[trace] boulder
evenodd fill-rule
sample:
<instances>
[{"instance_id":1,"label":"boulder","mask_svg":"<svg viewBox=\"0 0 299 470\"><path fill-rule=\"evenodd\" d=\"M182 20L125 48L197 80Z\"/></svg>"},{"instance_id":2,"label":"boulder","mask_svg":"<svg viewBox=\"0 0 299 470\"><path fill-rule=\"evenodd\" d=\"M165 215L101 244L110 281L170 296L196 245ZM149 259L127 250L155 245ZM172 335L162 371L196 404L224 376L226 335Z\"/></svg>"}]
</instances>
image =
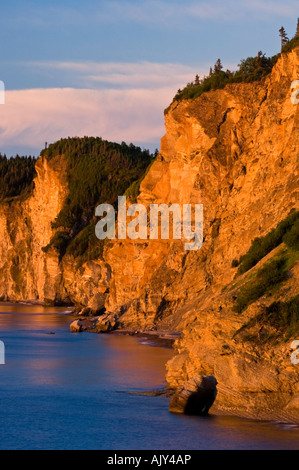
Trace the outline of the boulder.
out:
<instances>
[{"instance_id":1,"label":"boulder","mask_svg":"<svg viewBox=\"0 0 299 470\"><path fill-rule=\"evenodd\" d=\"M96 324L97 318L81 318L83 319L78 319L71 323L70 328L72 332L81 332L94 329Z\"/></svg>"},{"instance_id":2,"label":"boulder","mask_svg":"<svg viewBox=\"0 0 299 470\"><path fill-rule=\"evenodd\" d=\"M70 328L72 332L76 332L91 331L97 333L102 333L109 332L117 328L117 322L115 316L110 314L105 314L98 317L85 317L78 319L71 323Z\"/></svg>"},{"instance_id":3,"label":"boulder","mask_svg":"<svg viewBox=\"0 0 299 470\"><path fill-rule=\"evenodd\" d=\"M203 376L199 375L194 377L187 382L179 389L176 392L173 396L170 402L169 411L175 413L182 413L190 415L207 416L210 409L216 399L217 391L217 379L213 376Z\"/></svg>"},{"instance_id":4,"label":"boulder","mask_svg":"<svg viewBox=\"0 0 299 470\"><path fill-rule=\"evenodd\" d=\"M114 315L108 313L103 315L99 317L97 317L97 320L95 324L95 329L93 330L97 333L103 333L108 332L113 330L117 328L117 323L116 319Z\"/></svg>"}]
</instances>

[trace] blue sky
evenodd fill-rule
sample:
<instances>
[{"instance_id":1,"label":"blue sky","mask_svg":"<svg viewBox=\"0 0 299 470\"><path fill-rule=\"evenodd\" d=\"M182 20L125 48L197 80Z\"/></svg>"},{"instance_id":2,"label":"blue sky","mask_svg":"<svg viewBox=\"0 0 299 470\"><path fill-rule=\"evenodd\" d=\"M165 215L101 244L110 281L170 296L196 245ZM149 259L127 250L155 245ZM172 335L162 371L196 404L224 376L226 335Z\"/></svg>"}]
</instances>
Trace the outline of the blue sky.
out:
<instances>
[{"instance_id":1,"label":"blue sky","mask_svg":"<svg viewBox=\"0 0 299 470\"><path fill-rule=\"evenodd\" d=\"M193 79L196 73L204 75L220 56L225 67L234 69L241 59L256 54L260 49L268 55L278 53L280 46L278 30L283 24L290 37L294 36L298 14L298 0L226 1L215 0L211 2L190 0L183 2L164 0L85 0L56 0L30 1L12 0L1 5L0 30L1 51L0 58L0 78L6 85L6 104L0 106L0 151L12 154L17 152L38 154L44 144L69 135L99 135L110 140L132 142L153 149L158 146L164 132L163 111L177 90Z\"/></svg>"}]
</instances>

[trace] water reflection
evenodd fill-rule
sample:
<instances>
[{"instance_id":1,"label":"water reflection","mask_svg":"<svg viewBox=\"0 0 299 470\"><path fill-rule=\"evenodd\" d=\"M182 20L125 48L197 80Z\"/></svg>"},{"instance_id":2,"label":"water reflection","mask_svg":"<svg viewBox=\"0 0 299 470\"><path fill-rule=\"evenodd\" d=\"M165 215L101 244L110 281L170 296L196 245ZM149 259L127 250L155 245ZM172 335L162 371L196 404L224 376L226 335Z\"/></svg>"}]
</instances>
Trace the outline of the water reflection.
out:
<instances>
[{"instance_id":1,"label":"water reflection","mask_svg":"<svg viewBox=\"0 0 299 470\"><path fill-rule=\"evenodd\" d=\"M48 328L53 328L65 325L70 319L69 315L71 314L72 308L62 307L48 307L37 305L20 304L0 303L0 333L5 330L9 330L13 328L16 330L23 329L32 331L33 330L39 330L44 331Z\"/></svg>"},{"instance_id":2,"label":"water reflection","mask_svg":"<svg viewBox=\"0 0 299 470\"><path fill-rule=\"evenodd\" d=\"M10 305L0 304L0 339L7 337L5 341L7 351L6 355L7 365L5 369L0 369L0 378L3 374L10 375L9 382L13 382L17 378L22 381L22 386L45 385L53 385L62 386L72 384L73 387L82 387L97 388L106 385L131 389L160 387L164 384L165 364L172 355L171 349L144 347L139 339L135 337L119 335L70 334L69 325L73 319L69 314L69 310L64 308L20 305Z\"/></svg>"},{"instance_id":3,"label":"water reflection","mask_svg":"<svg viewBox=\"0 0 299 470\"><path fill-rule=\"evenodd\" d=\"M299 428L269 423L262 423L236 418L213 416L207 418L173 415L168 412L168 400L163 398L140 396L126 393L135 390L148 390L163 387L165 374L165 364L173 354L171 349L143 346L144 338L117 335L75 334L70 333L69 325L72 319L66 308L0 304L0 339L6 343L6 366L0 366L0 449L104 449L108 450L171 449L181 450L204 449L299 449Z\"/></svg>"}]
</instances>

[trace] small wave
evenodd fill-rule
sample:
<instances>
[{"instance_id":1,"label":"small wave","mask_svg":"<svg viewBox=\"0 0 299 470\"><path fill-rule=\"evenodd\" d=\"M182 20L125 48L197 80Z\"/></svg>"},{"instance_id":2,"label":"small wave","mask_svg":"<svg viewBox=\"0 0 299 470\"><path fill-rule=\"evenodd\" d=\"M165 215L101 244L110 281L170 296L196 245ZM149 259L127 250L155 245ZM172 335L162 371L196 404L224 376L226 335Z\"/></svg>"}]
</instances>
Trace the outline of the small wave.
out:
<instances>
[{"instance_id":1,"label":"small wave","mask_svg":"<svg viewBox=\"0 0 299 470\"><path fill-rule=\"evenodd\" d=\"M291 430L293 429L297 430L299 429L299 425L295 424L291 424L285 423L281 424L280 422L279 427L287 430Z\"/></svg>"}]
</instances>

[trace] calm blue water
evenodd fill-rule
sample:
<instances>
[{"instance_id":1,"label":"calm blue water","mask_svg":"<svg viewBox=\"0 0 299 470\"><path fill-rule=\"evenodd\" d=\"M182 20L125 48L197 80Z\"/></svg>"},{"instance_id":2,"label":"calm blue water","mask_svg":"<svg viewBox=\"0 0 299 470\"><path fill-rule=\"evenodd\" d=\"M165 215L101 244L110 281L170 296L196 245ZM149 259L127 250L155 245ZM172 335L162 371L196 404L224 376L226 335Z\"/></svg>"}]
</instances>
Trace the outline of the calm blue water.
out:
<instances>
[{"instance_id":1,"label":"calm blue water","mask_svg":"<svg viewBox=\"0 0 299 470\"><path fill-rule=\"evenodd\" d=\"M168 412L168 398L131 395L130 391L148 390L162 387L164 383L165 364L173 353L169 349L144 345L145 341L139 338L115 335L71 334L69 330L70 318L62 309L20 305L12 306L0 304L0 340L4 341L6 348L6 365L0 365L0 449L88 449L111 450L179 450L208 449L299 449L299 428L269 423L257 423L252 421L226 417L216 417L202 418L173 415Z\"/></svg>"}]
</instances>

